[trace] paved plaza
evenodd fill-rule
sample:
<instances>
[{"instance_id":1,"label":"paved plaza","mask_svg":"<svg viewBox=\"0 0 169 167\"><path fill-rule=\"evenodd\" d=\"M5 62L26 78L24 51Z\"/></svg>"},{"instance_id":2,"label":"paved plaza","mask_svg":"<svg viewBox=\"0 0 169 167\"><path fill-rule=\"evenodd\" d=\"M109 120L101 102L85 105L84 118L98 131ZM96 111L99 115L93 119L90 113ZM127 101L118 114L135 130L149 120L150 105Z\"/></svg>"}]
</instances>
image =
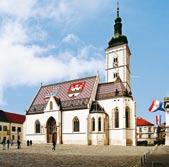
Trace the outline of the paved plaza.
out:
<instances>
[{"instance_id":1,"label":"paved plaza","mask_svg":"<svg viewBox=\"0 0 169 167\"><path fill-rule=\"evenodd\" d=\"M169 167L169 146L158 146L155 150L155 152L154 150L150 156L149 156L147 161L145 167Z\"/></svg>"},{"instance_id":2,"label":"paved plaza","mask_svg":"<svg viewBox=\"0 0 169 167\"><path fill-rule=\"evenodd\" d=\"M91 167L125 167L129 166L132 167L136 167L140 166L140 160L143 155L148 152L152 151L154 147L136 147L130 146L126 147L120 146L93 146L71 145L57 145L56 150L52 152L52 146L49 144L35 144L32 146L27 147L26 145L22 145L22 147L19 151L14 144L9 150L2 150L2 144L0 147L0 167L59 167L57 166L64 167L86 167L84 166Z\"/></svg>"}]
</instances>

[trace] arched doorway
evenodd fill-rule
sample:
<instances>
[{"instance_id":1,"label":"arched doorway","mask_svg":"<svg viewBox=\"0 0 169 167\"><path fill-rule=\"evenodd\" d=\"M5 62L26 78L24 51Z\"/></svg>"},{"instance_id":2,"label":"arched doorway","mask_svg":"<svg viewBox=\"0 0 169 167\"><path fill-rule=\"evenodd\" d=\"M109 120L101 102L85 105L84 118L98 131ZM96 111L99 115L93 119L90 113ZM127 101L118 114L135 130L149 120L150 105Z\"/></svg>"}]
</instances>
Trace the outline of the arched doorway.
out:
<instances>
[{"instance_id":1,"label":"arched doorway","mask_svg":"<svg viewBox=\"0 0 169 167\"><path fill-rule=\"evenodd\" d=\"M52 117L50 117L47 122L47 127L46 125L47 129L47 143L51 143L52 141L53 135L55 138L56 141L57 139L57 131L56 122L54 118Z\"/></svg>"}]
</instances>

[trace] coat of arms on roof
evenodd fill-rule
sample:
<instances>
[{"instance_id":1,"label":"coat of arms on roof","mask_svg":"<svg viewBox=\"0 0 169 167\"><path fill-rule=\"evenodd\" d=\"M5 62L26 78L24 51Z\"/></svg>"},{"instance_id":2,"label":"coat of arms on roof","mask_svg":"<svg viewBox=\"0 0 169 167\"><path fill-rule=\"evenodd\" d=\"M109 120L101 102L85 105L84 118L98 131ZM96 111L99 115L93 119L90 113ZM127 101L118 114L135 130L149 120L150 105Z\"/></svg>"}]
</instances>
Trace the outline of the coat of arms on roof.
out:
<instances>
[{"instance_id":1,"label":"coat of arms on roof","mask_svg":"<svg viewBox=\"0 0 169 167\"><path fill-rule=\"evenodd\" d=\"M68 96L70 97L74 97L75 95L75 97L79 95L82 91L85 85L85 81L81 82L79 82L73 83L71 84L68 90Z\"/></svg>"}]
</instances>

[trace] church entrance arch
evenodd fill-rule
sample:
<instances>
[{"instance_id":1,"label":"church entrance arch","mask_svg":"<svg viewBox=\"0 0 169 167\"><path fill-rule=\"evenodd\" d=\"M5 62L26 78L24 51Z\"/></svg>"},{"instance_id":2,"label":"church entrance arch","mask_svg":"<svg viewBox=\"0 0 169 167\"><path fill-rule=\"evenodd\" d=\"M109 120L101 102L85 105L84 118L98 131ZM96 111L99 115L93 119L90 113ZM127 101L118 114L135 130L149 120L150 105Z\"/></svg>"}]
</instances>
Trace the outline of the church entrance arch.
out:
<instances>
[{"instance_id":1,"label":"church entrance arch","mask_svg":"<svg viewBox=\"0 0 169 167\"><path fill-rule=\"evenodd\" d=\"M57 139L57 128L55 119L52 117L50 117L47 122L47 127L46 125L47 129L47 143L52 143L52 139L55 138L56 141Z\"/></svg>"}]
</instances>

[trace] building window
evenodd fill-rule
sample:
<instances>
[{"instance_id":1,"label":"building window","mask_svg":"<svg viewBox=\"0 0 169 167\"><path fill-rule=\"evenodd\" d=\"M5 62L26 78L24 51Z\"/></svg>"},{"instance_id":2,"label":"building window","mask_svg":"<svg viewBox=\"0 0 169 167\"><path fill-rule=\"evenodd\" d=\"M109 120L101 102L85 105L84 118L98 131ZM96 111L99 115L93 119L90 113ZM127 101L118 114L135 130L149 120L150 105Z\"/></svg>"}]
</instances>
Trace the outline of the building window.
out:
<instances>
[{"instance_id":1,"label":"building window","mask_svg":"<svg viewBox=\"0 0 169 167\"><path fill-rule=\"evenodd\" d=\"M0 131L2 131L2 126L0 124Z\"/></svg>"},{"instance_id":2,"label":"building window","mask_svg":"<svg viewBox=\"0 0 169 167\"><path fill-rule=\"evenodd\" d=\"M99 117L98 120L98 131L101 131L101 117Z\"/></svg>"},{"instance_id":3,"label":"building window","mask_svg":"<svg viewBox=\"0 0 169 167\"><path fill-rule=\"evenodd\" d=\"M113 65L114 69L116 67L118 67L118 58L117 57L113 59Z\"/></svg>"},{"instance_id":4,"label":"building window","mask_svg":"<svg viewBox=\"0 0 169 167\"><path fill-rule=\"evenodd\" d=\"M3 126L3 131L7 131L7 126Z\"/></svg>"},{"instance_id":5,"label":"building window","mask_svg":"<svg viewBox=\"0 0 169 167\"><path fill-rule=\"evenodd\" d=\"M39 120L36 120L35 125L35 133L40 133L40 124Z\"/></svg>"},{"instance_id":6,"label":"building window","mask_svg":"<svg viewBox=\"0 0 169 167\"><path fill-rule=\"evenodd\" d=\"M73 122L73 131L75 132L79 132L79 119L76 117L74 117Z\"/></svg>"},{"instance_id":7,"label":"building window","mask_svg":"<svg viewBox=\"0 0 169 167\"><path fill-rule=\"evenodd\" d=\"M17 130L17 132L21 132L21 127L18 127Z\"/></svg>"},{"instance_id":8,"label":"building window","mask_svg":"<svg viewBox=\"0 0 169 167\"><path fill-rule=\"evenodd\" d=\"M54 102L50 101L50 110L53 110L53 103Z\"/></svg>"},{"instance_id":9,"label":"building window","mask_svg":"<svg viewBox=\"0 0 169 167\"><path fill-rule=\"evenodd\" d=\"M151 132L151 127L148 127L148 132Z\"/></svg>"},{"instance_id":10,"label":"building window","mask_svg":"<svg viewBox=\"0 0 169 167\"><path fill-rule=\"evenodd\" d=\"M13 134L12 136L12 140L15 140L15 136Z\"/></svg>"},{"instance_id":11,"label":"building window","mask_svg":"<svg viewBox=\"0 0 169 167\"><path fill-rule=\"evenodd\" d=\"M129 128L130 126L130 110L127 106L126 109L126 113L125 111L126 117L126 128Z\"/></svg>"},{"instance_id":12,"label":"building window","mask_svg":"<svg viewBox=\"0 0 169 167\"><path fill-rule=\"evenodd\" d=\"M148 134L148 138L151 138L151 134Z\"/></svg>"},{"instance_id":13,"label":"building window","mask_svg":"<svg viewBox=\"0 0 169 167\"><path fill-rule=\"evenodd\" d=\"M116 78L117 78L118 74L119 73L115 72L113 77Z\"/></svg>"},{"instance_id":14,"label":"building window","mask_svg":"<svg viewBox=\"0 0 169 167\"><path fill-rule=\"evenodd\" d=\"M92 118L92 131L95 131L95 118Z\"/></svg>"},{"instance_id":15,"label":"building window","mask_svg":"<svg viewBox=\"0 0 169 167\"><path fill-rule=\"evenodd\" d=\"M140 126L139 131L140 132L142 132L142 128Z\"/></svg>"},{"instance_id":16,"label":"building window","mask_svg":"<svg viewBox=\"0 0 169 167\"><path fill-rule=\"evenodd\" d=\"M12 126L12 132L15 132L16 131L16 127Z\"/></svg>"},{"instance_id":17,"label":"building window","mask_svg":"<svg viewBox=\"0 0 169 167\"><path fill-rule=\"evenodd\" d=\"M115 108L115 128L119 128L119 113L118 108Z\"/></svg>"},{"instance_id":18,"label":"building window","mask_svg":"<svg viewBox=\"0 0 169 167\"><path fill-rule=\"evenodd\" d=\"M142 134L139 134L139 138L142 138Z\"/></svg>"}]
</instances>

